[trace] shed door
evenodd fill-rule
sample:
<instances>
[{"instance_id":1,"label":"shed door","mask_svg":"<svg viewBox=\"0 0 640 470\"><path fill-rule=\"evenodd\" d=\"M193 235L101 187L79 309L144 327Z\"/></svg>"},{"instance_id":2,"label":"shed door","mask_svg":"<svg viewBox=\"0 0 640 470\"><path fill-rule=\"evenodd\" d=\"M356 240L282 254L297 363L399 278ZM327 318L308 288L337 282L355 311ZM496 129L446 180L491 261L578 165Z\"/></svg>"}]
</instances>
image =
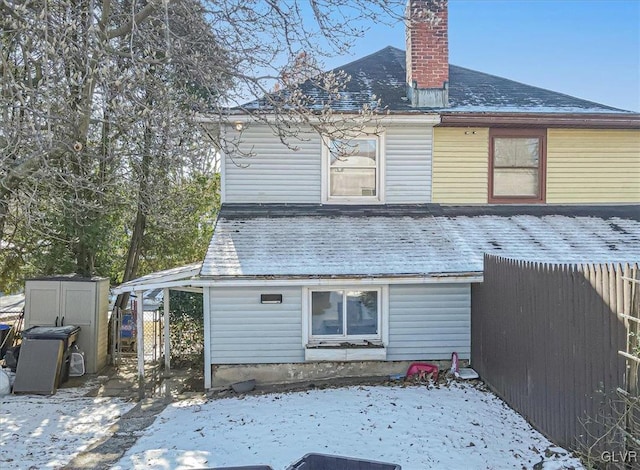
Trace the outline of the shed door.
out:
<instances>
[{"instance_id":1,"label":"shed door","mask_svg":"<svg viewBox=\"0 0 640 470\"><path fill-rule=\"evenodd\" d=\"M96 287L96 282L63 282L61 291L62 299L61 303L62 307L61 314L64 318L64 325L88 326L93 324L95 315Z\"/></svg>"},{"instance_id":2,"label":"shed door","mask_svg":"<svg viewBox=\"0 0 640 470\"><path fill-rule=\"evenodd\" d=\"M55 326L56 319L60 318L60 281L27 281L26 285L25 312L25 329L34 326Z\"/></svg>"}]
</instances>

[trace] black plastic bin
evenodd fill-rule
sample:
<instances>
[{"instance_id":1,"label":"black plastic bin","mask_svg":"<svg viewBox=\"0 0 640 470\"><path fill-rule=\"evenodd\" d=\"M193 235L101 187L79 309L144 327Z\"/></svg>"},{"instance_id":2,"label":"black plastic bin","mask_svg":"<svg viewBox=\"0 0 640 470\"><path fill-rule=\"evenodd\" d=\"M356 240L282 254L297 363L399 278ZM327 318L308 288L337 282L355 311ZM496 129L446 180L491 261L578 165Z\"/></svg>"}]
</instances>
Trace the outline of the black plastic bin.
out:
<instances>
[{"instance_id":1,"label":"black plastic bin","mask_svg":"<svg viewBox=\"0 0 640 470\"><path fill-rule=\"evenodd\" d=\"M57 327L51 326L35 326L23 331L22 336L27 339L57 339L63 342L63 358L60 371L60 383L66 382L69 378L69 372L71 352L71 347L76 340L80 331L80 326L71 325Z\"/></svg>"},{"instance_id":2,"label":"black plastic bin","mask_svg":"<svg viewBox=\"0 0 640 470\"><path fill-rule=\"evenodd\" d=\"M285 470L401 470L401 466L396 464L345 457L330 455L310 453L306 455L291 465Z\"/></svg>"}]
</instances>

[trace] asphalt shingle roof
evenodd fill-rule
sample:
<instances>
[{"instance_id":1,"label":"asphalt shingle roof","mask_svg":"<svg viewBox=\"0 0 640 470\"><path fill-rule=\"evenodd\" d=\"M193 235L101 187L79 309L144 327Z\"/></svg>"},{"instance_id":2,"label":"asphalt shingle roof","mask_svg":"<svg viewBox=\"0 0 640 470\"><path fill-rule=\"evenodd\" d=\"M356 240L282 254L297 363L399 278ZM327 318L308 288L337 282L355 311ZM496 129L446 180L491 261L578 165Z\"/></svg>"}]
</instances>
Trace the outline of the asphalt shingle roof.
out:
<instances>
[{"instance_id":1,"label":"asphalt shingle roof","mask_svg":"<svg viewBox=\"0 0 640 470\"><path fill-rule=\"evenodd\" d=\"M310 79L300 85L301 90L312 99L308 107L312 109L320 109L330 101L333 110L346 112L360 110L363 105L371 105L380 100L380 109L396 112L437 111L460 112L528 112L551 113L626 113L626 111L484 73L453 65L449 65L449 107L438 109L413 109L406 97L405 64L405 51L390 46L333 70L337 72L341 70L351 77L343 90L339 92L339 98L333 97L319 86L317 80ZM267 107L265 100L257 100L246 106L255 109Z\"/></svg>"},{"instance_id":2,"label":"asphalt shingle roof","mask_svg":"<svg viewBox=\"0 0 640 470\"><path fill-rule=\"evenodd\" d=\"M496 206L448 207L435 204L379 206L263 205L233 205L223 205L201 272L201 276L219 278L288 277L365 277L432 276L482 272L484 252L506 257L549 263L640 262L640 206L582 206L578 208L561 206Z\"/></svg>"}]
</instances>

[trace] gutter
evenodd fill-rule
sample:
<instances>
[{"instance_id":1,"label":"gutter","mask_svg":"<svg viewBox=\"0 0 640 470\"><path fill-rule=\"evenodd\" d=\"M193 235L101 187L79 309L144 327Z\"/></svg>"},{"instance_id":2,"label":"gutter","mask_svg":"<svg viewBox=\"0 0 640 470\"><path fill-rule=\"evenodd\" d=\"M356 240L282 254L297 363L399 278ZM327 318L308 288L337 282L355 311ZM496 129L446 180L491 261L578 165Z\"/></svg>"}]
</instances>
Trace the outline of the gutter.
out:
<instances>
[{"instance_id":1,"label":"gutter","mask_svg":"<svg viewBox=\"0 0 640 470\"><path fill-rule=\"evenodd\" d=\"M628 129L640 129L640 114L634 113L600 114L586 114L574 113L568 114L546 113L473 113L462 112L458 113L448 113L444 112L441 116L441 122L440 127L520 127L575 128Z\"/></svg>"},{"instance_id":2,"label":"gutter","mask_svg":"<svg viewBox=\"0 0 640 470\"><path fill-rule=\"evenodd\" d=\"M378 122L382 123L403 124L419 124L436 125L441 122L441 117L439 113L434 112L432 113L392 114L382 114L378 115L374 114L364 120L365 125ZM218 124L223 123L232 125L236 123L277 124L283 121L282 115L272 114L231 114L218 118L213 118L202 115L197 117L197 122L204 124ZM327 118L322 119L318 116L312 115L308 115L308 122L313 123L328 123ZM351 115L356 119L362 120L362 116L358 114L342 114L334 113L339 117L340 123Z\"/></svg>"}]
</instances>

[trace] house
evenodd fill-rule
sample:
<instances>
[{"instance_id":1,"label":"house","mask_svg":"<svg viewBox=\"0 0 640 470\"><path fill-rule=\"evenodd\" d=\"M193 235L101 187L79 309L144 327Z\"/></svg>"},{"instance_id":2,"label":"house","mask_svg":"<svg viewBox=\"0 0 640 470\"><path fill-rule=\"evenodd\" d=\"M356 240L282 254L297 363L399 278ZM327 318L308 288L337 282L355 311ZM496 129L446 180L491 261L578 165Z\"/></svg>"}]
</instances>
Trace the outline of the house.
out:
<instances>
[{"instance_id":1,"label":"house","mask_svg":"<svg viewBox=\"0 0 640 470\"><path fill-rule=\"evenodd\" d=\"M205 347L205 386L219 386L252 377L264 382L400 372L413 360L447 361L455 350L461 359L470 359L471 285L482 281L484 252L542 262L619 262L640 260L640 115L448 64L447 2L442 2L437 23L409 22L406 52L390 47L339 68L352 77L339 99L330 102L343 119L357 115L362 105L374 103L381 110L370 127L347 139L334 139L308 132L295 151L283 145L268 125L241 114L230 115L227 134L235 139L241 152L222 156L222 209L198 277L173 281L204 289ZM324 91L309 81L300 86L319 109L326 104ZM267 105L262 100L251 104L256 110ZM429 1L411 2L425 9Z\"/></svg>"}]
</instances>

